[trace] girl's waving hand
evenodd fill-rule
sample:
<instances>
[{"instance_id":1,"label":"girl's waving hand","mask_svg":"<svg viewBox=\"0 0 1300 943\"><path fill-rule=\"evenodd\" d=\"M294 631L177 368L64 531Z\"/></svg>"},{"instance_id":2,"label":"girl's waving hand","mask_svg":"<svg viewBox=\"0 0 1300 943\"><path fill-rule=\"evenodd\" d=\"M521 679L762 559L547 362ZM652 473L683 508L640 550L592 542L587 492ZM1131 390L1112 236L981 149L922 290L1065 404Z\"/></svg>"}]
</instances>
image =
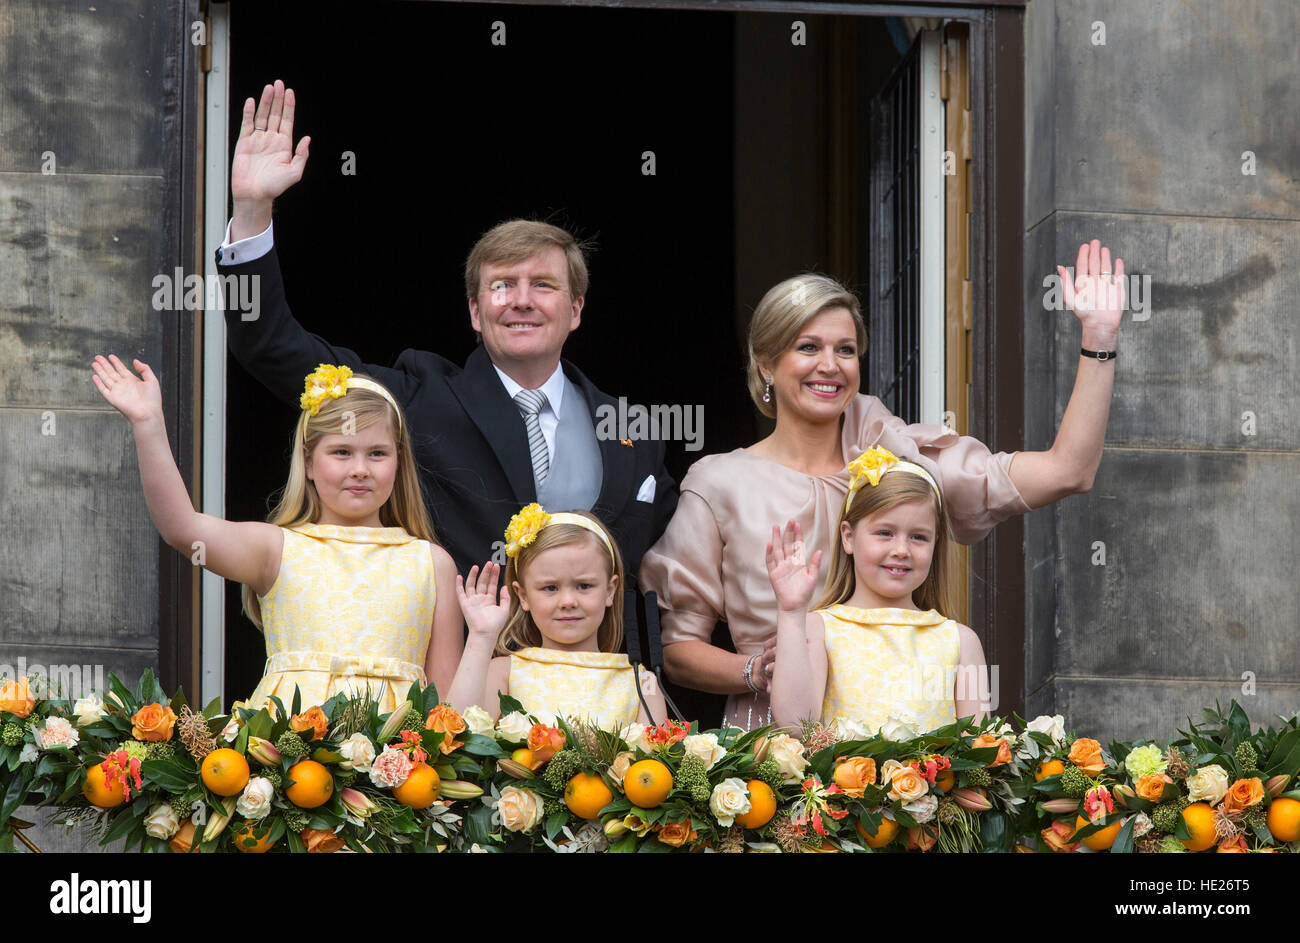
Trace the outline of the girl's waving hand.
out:
<instances>
[{"instance_id":1,"label":"girl's waving hand","mask_svg":"<svg viewBox=\"0 0 1300 943\"><path fill-rule=\"evenodd\" d=\"M822 556L821 549L814 552L810 561L806 561L800 525L791 519L782 535L779 527L773 526L773 541L767 545L767 564L770 579L781 611L792 612L806 610L818 585L820 564Z\"/></svg>"},{"instance_id":2,"label":"girl's waving hand","mask_svg":"<svg viewBox=\"0 0 1300 943\"><path fill-rule=\"evenodd\" d=\"M472 635L480 636L495 643L510 614L510 592L508 586L502 584L498 593L498 586L501 570L499 564L488 561L481 570L476 566L471 569L466 580L457 575L456 582L457 595L465 621Z\"/></svg>"}]
</instances>

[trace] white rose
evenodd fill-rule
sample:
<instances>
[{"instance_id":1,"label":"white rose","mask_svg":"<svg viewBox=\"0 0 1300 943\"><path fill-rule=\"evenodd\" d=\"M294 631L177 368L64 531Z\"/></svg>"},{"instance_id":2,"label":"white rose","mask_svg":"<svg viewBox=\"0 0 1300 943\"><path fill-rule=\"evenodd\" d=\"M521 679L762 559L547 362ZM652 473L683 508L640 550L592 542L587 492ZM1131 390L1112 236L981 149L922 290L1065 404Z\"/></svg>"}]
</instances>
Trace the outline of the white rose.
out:
<instances>
[{"instance_id":1,"label":"white rose","mask_svg":"<svg viewBox=\"0 0 1300 943\"><path fill-rule=\"evenodd\" d=\"M912 816L918 824L924 824L932 820L935 816L938 804L938 797L928 793L918 799L903 804L901 808Z\"/></svg>"},{"instance_id":2,"label":"white rose","mask_svg":"<svg viewBox=\"0 0 1300 943\"><path fill-rule=\"evenodd\" d=\"M871 733L863 723L850 719L840 719L837 724L837 732L840 739L845 740L862 740L871 739Z\"/></svg>"},{"instance_id":3,"label":"white rose","mask_svg":"<svg viewBox=\"0 0 1300 943\"><path fill-rule=\"evenodd\" d=\"M67 719L50 716L46 721L43 727L33 729L34 737L38 745L43 749L48 749L55 746L74 747L79 741L79 733Z\"/></svg>"},{"instance_id":4,"label":"white rose","mask_svg":"<svg viewBox=\"0 0 1300 943\"><path fill-rule=\"evenodd\" d=\"M723 781L714 788L709 800L709 807L720 826L729 827L733 825L735 816L745 814L751 810L751 802L745 781L733 777Z\"/></svg>"},{"instance_id":5,"label":"white rose","mask_svg":"<svg viewBox=\"0 0 1300 943\"><path fill-rule=\"evenodd\" d=\"M520 712L513 712L499 719L496 725L496 733L497 739L511 743L525 742L533 725L527 716Z\"/></svg>"},{"instance_id":6,"label":"white rose","mask_svg":"<svg viewBox=\"0 0 1300 943\"><path fill-rule=\"evenodd\" d=\"M265 817L271 809L271 805L274 794L274 787L269 779L262 777L255 777L250 779L236 804L236 811L250 821L257 821Z\"/></svg>"},{"instance_id":7,"label":"white rose","mask_svg":"<svg viewBox=\"0 0 1300 943\"><path fill-rule=\"evenodd\" d=\"M1063 716L1059 715L1039 715L1026 725L1026 733L1037 732L1048 735L1055 746L1062 746L1066 737ZM1026 735L1017 753L1020 758L1025 758L1033 755L1029 746L1030 738Z\"/></svg>"},{"instance_id":8,"label":"white rose","mask_svg":"<svg viewBox=\"0 0 1300 943\"><path fill-rule=\"evenodd\" d=\"M785 734L769 737L767 759L775 761L784 781L787 785L802 782L807 764L803 746L799 741Z\"/></svg>"},{"instance_id":9,"label":"white rose","mask_svg":"<svg viewBox=\"0 0 1300 943\"><path fill-rule=\"evenodd\" d=\"M645 737L648 727L639 723L634 723L622 729L620 736L628 745L632 749L639 749L646 753L651 753L654 749L653 745Z\"/></svg>"},{"instance_id":10,"label":"white rose","mask_svg":"<svg viewBox=\"0 0 1300 943\"><path fill-rule=\"evenodd\" d=\"M354 770L360 772L369 772L376 755L375 747L372 742L365 734L358 732L353 734L340 744L339 752L343 758L339 765L343 770Z\"/></svg>"},{"instance_id":11,"label":"white rose","mask_svg":"<svg viewBox=\"0 0 1300 943\"><path fill-rule=\"evenodd\" d=\"M881 727L879 732L880 738L896 742L901 742L911 740L919 736L919 732L910 724L899 718L890 717Z\"/></svg>"},{"instance_id":12,"label":"white rose","mask_svg":"<svg viewBox=\"0 0 1300 943\"><path fill-rule=\"evenodd\" d=\"M470 707L461 715L470 733L493 737L494 723L489 714L482 708L475 705Z\"/></svg>"},{"instance_id":13,"label":"white rose","mask_svg":"<svg viewBox=\"0 0 1300 943\"><path fill-rule=\"evenodd\" d=\"M73 706L78 726L87 726L100 720L106 716L105 706L98 694L93 693L85 697L78 699Z\"/></svg>"},{"instance_id":14,"label":"white rose","mask_svg":"<svg viewBox=\"0 0 1300 943\"><path fill-rule=\"evenodd\" d=\"M696 756L704 762L706 770L710 769L722 758L726 755L726 749L720 746L716 735L711 733L688 736L682 741L686 754Z\"/></svg>"},{"instance_id":15,"label":"white rose","mask_svg":"<svg viewBox=\"0 0 1300 943\"><path fill-rule=\"evenodd\" d=\"M1225 795L1229 787L1229 779L1225 770L1218 765L1210 765L1200 768L1187 779L1188 799L1193 802L1206 801L1212 806L1218 803Z\"/></svg>"},{"instance_id":16,"label":"white rose","mask_svg":"<svg viewBox=\"0 0 1300 943\"><path fill-rule=\"evenodd\" d=\"M537 795L529 790L509 785L502 789L497 805L502 823L507 830L519 832L528 832L537 826L543 819L543 806Z\"/></svg>"},{"instance_id":17,"label":"white rose","mask_svg":"<svg viewBox=\"0 0 1300 943\"><path fill-rule=\"evenodd\" d=\"M145 818L145 831L150 836L158 839L167 840L173 837L179 829L180 825L179 818L169 803L160 803L153 806Z\"/></svg>"}]
</instances>

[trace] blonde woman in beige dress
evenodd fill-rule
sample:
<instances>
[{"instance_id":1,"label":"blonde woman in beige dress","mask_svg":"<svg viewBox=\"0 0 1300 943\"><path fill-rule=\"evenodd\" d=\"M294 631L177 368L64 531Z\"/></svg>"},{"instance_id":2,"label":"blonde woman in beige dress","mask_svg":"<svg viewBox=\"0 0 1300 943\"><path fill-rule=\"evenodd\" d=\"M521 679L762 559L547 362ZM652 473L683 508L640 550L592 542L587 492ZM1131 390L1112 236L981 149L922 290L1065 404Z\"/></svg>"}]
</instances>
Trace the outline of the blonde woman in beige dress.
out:
<instances>
[{"instance_id":1,"label":"blonde woman in beige dress","mask_svg":"<svg viewBox=\"0 0 1300 943\"><path fill-rule=\"evenodd\" d=\"M1067 302L1082 324L1082 348L1075 385L1052 448L1042 452L993 453L981 442L937 425L904 423L874 397L860 394L860 359L865 349L865 332L856 295L828 277L805 274L772 287L756 308L749 331L749 391L760 411L777 421L773 433L751 446L698 460L683 479L678 507L665 533L642 561L640 584L659 596L666 668L671 679L687 688L728 695L723 722L749 729L769 722L768 681L775 658L776 600L766 572L765 551L774 521L797 521L809 549L828 548L848 491L847 462L874 445L925 468L939 484L955 540L975 543L1000 521L1090 489L1101 456L1114 376L1113 357L1123 303L1123 260L1116 259L1112 278L1110 253L1095 240L1080 247L1075 275L1058 266ZM719 621L728 623L736 653L711 645L712 632Z\"/></svg>"}]
</instances>

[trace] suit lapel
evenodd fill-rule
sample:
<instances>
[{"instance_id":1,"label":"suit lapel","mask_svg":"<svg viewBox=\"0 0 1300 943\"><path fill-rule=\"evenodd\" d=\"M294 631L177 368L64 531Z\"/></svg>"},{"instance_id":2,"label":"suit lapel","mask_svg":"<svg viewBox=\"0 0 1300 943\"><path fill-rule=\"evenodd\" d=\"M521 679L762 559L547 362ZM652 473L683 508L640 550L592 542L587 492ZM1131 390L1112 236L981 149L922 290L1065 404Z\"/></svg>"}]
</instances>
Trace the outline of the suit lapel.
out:
<instances>
[{"instance_id":1,"label":"suit lapel","mask_svg":"<svg viewBox=\"0 0 1300 943\"><path fill-rule=\"evenodd\" d=\"M480 344L470 355L463 371L450 380L449 385L468 415L491 446L513 490L516 501L521 505L536 501L536 492L523 417L503 386L484 348Z\"/></svg>"},{"instance_id":2,"label":"suit lapel","mask_svg":"<svg viewBox=\"0 0 1300 943\"><path fill-rule=\"evenodd\" d=\"M632 494L629 489L635 485L631 480L636 468L634 446L622 445L616 435L597 439L603 466L601 491L592 512L607 522L617 520ZM601 418L597 411L603 406L617 417L618 401L596 388L573 364L562 360L563 369L570 380L581 389L591 413L593 425L599 431Z\"/></svg>"}]
</instances>

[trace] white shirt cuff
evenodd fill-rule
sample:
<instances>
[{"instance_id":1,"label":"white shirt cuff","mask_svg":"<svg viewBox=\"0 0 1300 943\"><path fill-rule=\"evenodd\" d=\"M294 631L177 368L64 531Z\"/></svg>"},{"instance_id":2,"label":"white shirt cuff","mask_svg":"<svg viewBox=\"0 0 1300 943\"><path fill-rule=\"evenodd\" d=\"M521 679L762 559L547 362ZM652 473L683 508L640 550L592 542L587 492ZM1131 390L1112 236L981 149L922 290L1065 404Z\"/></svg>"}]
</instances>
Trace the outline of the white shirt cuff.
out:
<instances>
[{"instance_id":1,"label":"white shirt cuff","mask_svg":"<svg viewBox=\"0 0 1300 943\"><path fill-rule=\"evenodd\" d=\"M223 242L220 248L220 257L222 265L232 265L252 261L268 254L273 247L273 221L262 233L231 243L230 238L232 220L227 225Z\"/></svg>"}]
</instances>

